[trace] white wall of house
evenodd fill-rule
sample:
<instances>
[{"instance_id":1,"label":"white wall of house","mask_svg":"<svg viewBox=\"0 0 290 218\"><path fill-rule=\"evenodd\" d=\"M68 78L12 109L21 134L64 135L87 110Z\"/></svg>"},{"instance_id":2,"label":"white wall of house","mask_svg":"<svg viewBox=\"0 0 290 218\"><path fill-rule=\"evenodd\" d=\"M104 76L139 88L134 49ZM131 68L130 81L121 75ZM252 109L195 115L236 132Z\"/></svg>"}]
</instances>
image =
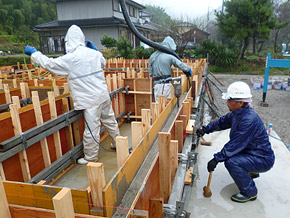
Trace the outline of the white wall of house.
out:
<instances>
[{"instance_id":1,"label":"white wall of house","mask_svg":"<svg viewBox=\"0 0 290 218\"><path fill-rule=\"evenodd\" d=\"M97 28L82 28L83 31L85 35L86 40L90 40L90 41L94 42L94 43L98 49L104 49L104 48L101 44L101 40L106 33L109 36L118 40L119 34L119 28L117 27L99 27Z\"/></svg>"},{"instance_id":2,"label":"white wall of house","mask_svg":"<svg viewBox=\"0 0 290 218\"><path fill-rule=\"evenodd\" d=\"M57 6L57 10L58 20L67 20L82 19L101 18L108 17L112 17L113 15L112 5L112 1L108 0L84 0L80 1L69 1L59 2L55 5Z\"/></svg>"}]
</instances>

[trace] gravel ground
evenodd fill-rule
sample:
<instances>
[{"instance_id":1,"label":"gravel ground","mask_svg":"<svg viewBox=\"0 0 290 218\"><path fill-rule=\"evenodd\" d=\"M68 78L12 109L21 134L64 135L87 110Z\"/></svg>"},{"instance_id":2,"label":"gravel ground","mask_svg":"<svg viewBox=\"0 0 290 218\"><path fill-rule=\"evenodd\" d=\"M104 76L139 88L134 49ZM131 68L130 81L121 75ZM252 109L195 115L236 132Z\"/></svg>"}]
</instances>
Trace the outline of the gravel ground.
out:
<instances>
[{"instance_id":1,"label":"gravel ground","mask_svg":"<svg viewBox=\"0 0 290 218\"><path fill-rule=\"evenodd\" d=\"M263 107L258 104L262 101L263 90L261 89L257 90L253 89L253 85L251 83L251 78L254 75L226 75L214 74L217 80L210 74L208 76L210 80L216 84L223 92L226 92L227 87L232 83L236 81L242 81L247 83L251 87L251 91L253 96L252 106L261 118L263 122L267 125L270 123L272 123L274 129L286 146L290 146L290 136L289 132L290 128L290 91L278 90L273 89L271 90L267 90L266 101L269 104L268 107ZM226 101L221 98L221 93L214 85L209 82L214 97L214 101L217 107L222 115L226 114L229 111L226 104ZM281 78L289 78L284 76L278 76ZM218 81L220 81L223 85L222 87Z\"/></svg>"}]
</instances>

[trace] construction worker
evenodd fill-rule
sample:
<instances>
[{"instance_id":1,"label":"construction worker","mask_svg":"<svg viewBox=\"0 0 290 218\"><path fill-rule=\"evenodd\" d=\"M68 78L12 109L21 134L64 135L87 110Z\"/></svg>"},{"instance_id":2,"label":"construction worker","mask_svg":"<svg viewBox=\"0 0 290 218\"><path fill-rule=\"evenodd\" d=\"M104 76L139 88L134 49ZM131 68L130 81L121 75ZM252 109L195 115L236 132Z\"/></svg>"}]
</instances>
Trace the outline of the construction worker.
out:
<instances>
[{"instance_id":1,"label":"construction worker","mask_svg":"<svg viewBox=\"0 0 290 218\"><path fill-rule=\"evenodd\" d=\"M172 80L171 73L171 66L173 65L181 70L191 76L192 75L192 71L190 67L183 63L181 60L170 54L165 53L158 50L159 51L156 51L150 56L148 69L149 73L149 74L154 80L154 85L153 89L155 100L158 104L158 96L161 95L165 95L165 99L166 101L168 97L171 97L170 87L171 85L170 81ZM176 50L176 45L174 41L171 37L167 36L163 41L161 44L163 46L174 51Z\"/></svg>"},{"instance_id":2,"label":"construction worker","mask_svg":"<svg viewBox=\"0 0 290 218\"><path fill-rule=\"evenodd\" d=\"M258 115L250 105L252 101L250 88L246 83L238 81L231 84L227 89L227 93L223 93L222 99L227 100L227 105L230 111L229 113L195 131L199 137L212 132L231 128L230 135L230 139L223 147L221 151L214 154L212 159L208 163L207 168L209 172L213 171L218 163L224 162L225 166L238 187L240 192L231 196L231 200L238 202L254 201L257 197L257 189L253 180L254 177L258 177L260 173L270 170L273 166L275 158L266 129L262 121Z\"/></svg>"},{"instance_id":3,"label":"construction worker","mask_svg":"<svg viewBox=\"0 0 290 218\"><path fill-rule=\"evenodd\" d=\"M118 124L115 119L114 112L112 109L111 102L102 68L105 66L106 62L101 52L99 52L91 41L85 42L85 37L80 27L73 25L68 29L65 39L65 46L66 54L57 58L49 58L38 51L35 48L28 45L25 48L25 54L30 55L34 63L57 75L67 76L68 83L70 88L70 93L73 100L75 110L83 110L85 120L86 124L83 137L84 153L84 158L80 158L78 161L79 164L85 164L98 161L98 156L100 135L100 121L103 123L112 139L111 148L115 148L116 144L115 140L116 136L120 135Z\"/></svg>"}]
</instances>

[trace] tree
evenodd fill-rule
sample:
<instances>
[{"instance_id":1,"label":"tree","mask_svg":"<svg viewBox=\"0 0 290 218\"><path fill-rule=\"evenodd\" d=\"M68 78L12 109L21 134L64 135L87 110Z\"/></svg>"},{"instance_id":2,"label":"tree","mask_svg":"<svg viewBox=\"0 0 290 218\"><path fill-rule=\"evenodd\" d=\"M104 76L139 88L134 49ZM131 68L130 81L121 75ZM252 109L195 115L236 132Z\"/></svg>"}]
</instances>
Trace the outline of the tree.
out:
<instances>
[{"instance_id":1,"label":"tree","mask_svg":"<svg viewBox=\"0 0 290 218\"><path fill-rule=\"evenodd\" d=\"M279 2L275 4L275 14L277 18L273 32L274 36L274 51L277 52L278 52L278 40L280 32L284 29L287 31L287 26L289 30L290 28L290 12L289 14L290 8L290 4L287 2L280 4L280 2ZM282 35L280 43L282 43L284 39L285 40L288 41L287 36L290 32L289 31L286 33L286 37L283 37Z\"/></svg>"},{"instance_id":2,"label":"tree","mask_svg":"<svg viewBox=\"0 0 290 218\"><path fill-rule=\"evenodd\" d=\"M146 5L146 9L145 10L153 15L152 20L152 22L162 26L168 28L168 27L171 22L171 18L165 11L165 9L159 6L156 6Z\"/></svg>"},{"instance_id":3,"label":"tree","mask_svg":"<svg viewBox=\"0 0 290 218\"><path fill-rule=\"evenodd\" d=\"M107 48L109 48L116 47L117 45L117 40L111 37L106 34L105 34L101 40L101 44Z\"/></svg>"},{"instance_id":4,"label":"tree","mask_svg":"<svg viewBox=\"0 0 290 218\"><path fill-rule=\"evenodd\" d=\"M233 0L224 2L225 9L225 13L221 12L216 12L217 20L217 24L220 31L225 37L229 38L233 38L240 41L240 57L243 58L246 50L251 40L252 40L253 44L253 53L257 52L256 51L256 43L257 39L266 39L268 38L272 28L274 27L274 23L275 19L273 13L272 4L271 0Z\"/></svg>"}]
</instances>

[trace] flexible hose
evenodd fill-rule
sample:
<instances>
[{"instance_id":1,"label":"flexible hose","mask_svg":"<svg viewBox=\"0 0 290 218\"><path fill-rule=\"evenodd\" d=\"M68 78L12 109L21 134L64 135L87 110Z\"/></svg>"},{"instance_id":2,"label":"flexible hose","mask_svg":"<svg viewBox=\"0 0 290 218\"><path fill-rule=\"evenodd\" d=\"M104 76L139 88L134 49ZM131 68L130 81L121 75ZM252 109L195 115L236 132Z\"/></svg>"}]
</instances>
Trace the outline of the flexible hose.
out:
<instances>
[{"instance_id":1,"label":"flexible hose","mask_svg":"<svg viewBox=\"0 0 290 218\"><path fill-rule=\"evenodd\" d=\"M126 5L125 0L120 0L121 8L122 8L122 12L124 16L126 22L130 29L139 40L156 49L168 54L170 54L174 56L180 60L181 61L180 57L173 51L172 50L157 43L152 41L145 37L140 33L139 32L133 24L130 19L127 9Z\"/></svg>"},{"instance_id":2,"label":"flexible hose","mask_svg":"<svg viewBox=\"0 0 290 218\"><path fill-rule=\"evenodd\" d=\"M120 1L122 12L126 22L130 29L139 40L156 49L162 52L173 55L175 57L181 61L182 63L182 61L178 55L172 50L159 44L159 43L154 42L145 37L139 32L131 21L130 17L129 16L125 1L127 0L120 0ZM189 85L190 88L191 86L190 81L190 77L188 73L189 72L184 72L187 77Z\"/></svg>"}]
</instances>

